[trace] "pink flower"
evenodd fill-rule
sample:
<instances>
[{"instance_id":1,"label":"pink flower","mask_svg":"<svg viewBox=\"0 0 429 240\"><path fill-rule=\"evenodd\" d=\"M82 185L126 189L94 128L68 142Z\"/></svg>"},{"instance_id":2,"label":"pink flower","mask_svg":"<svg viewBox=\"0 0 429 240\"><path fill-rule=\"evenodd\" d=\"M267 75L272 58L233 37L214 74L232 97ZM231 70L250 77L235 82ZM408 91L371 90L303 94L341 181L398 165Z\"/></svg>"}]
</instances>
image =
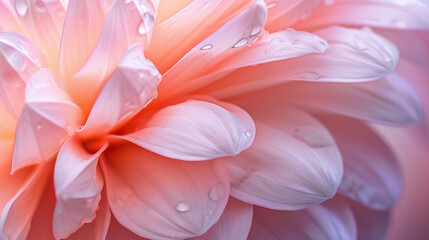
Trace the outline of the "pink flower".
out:
<instances>
[{"instance_id":1,"label":"pink flower","mask_svg":"<svg viewBox=\"0 0 429 240\"><path fill-rule=\"evenodd\" d=\"M421 56L410 50L403 36L419 43L420 35L403 30L429 30L429 3L424 0L340 0L332 1L310 0L197 0L193 1L125 0L0 0L0 210L0 239L247 239L382 239L387 229L390 211L400 196L402 183L401 171L392 151L370 123L398 126L417 122L421 116L421 105L416 93L404 78L408 75L395 72L400 54L406 61L419 62Z\"/></svg>"}]
</instances>

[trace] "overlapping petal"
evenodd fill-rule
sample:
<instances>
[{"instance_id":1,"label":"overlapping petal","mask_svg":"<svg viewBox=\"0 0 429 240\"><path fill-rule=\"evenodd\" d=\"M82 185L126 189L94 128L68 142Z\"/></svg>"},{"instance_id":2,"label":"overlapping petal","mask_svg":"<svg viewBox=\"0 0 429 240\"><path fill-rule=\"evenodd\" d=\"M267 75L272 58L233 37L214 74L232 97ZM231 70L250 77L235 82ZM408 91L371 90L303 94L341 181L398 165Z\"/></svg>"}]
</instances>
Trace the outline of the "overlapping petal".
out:
<instances>
[{"instance_id":1,"label":"overlapping petal","mask_svg":"<svg viewBox=\"0 0 429 240\"><path fill-rule=\"evenodd\" d=\"M5 32L0 34L0 62L1 66L0 71L0 103L10 114L13 118L18 118L24 104L25 92L25 87L27 82L31 75L41 68L44 63L43 56L37 47L26 37L20 34L12 32Z\"/></svg>"},{"instance_id":2,"label":"overlapping petal","mask_svg":"<svg viewBox=\"0 0 429 240\"><path fill-rule=\"evenodd\" d=\"M253 210L253 206L249 204L245 203L233 198L229 198L227 205L221 217L218 222L203 235L199 237L191 238L194 240L204 240L221 239L225 239L246 240L249 233L252 222Z\"/></svg>"},{"instance_id":3,"label":"overlapping petal","mask_svg":"<svg viewBox=\"0 0 429 240\"><path fill-rule=\"evenodd\" d=\"M14 148L12 170L14 171L29 165L46 161L58 151L62 143L67 139L69 135L73 134L76 127L80 122L82 117L80 108L72 102L68 95L59 87L53 74L49 69L41 69L32 76L27 85L25 96L25 103L17 125Z\"/></svg>"},{"instance_id":4,"label":"overlapping petal","mask_svg":"<svg viewBox=\"0 0 429 240\"><path fill-rule=\"evenodd\" d=\"M66 10L65 1L61 0L39 1L41 0L10 0L11 4L15 11L26 32L42 50L46 58L48 66L53 69L55 68L57 59L60 42L60 38L61 34Z\"/></svg>"},{"instance_id":5,"label":"overlapping petal","mask_svg":"<svg viewBox=\"0 0 429 240\"><path fill-rule=\"evenodd\" d=\"M329 45L329 49L323 54L311 54L296 58L273 62L259 65L259 66L240 69L201 90L210 93L218 97L227 97L280 84L286 82L293 81L332 82L346 83L376 80L394 71L399 57L398 52L395 46L387 40L378 35L367 28L361 29L351 29L339 27L332 27L316 32L316 34L326 40Z\"/></svg>"},{"instance_id":6,"label":"overlapping petal","mask_svg":"<svg viewBox=\"0 0 429 240\"><path fill-rule=\"evenodd\" d=\"M263 0L256 2L253 6L249 7L223 26L221 28L198 44L191 50L167 72L163 76L163 81L160 87L160 91L169 92L169 95L175 94L183 88L190 92L202 83L192 81L191 79L203 74L205 71L225 60L229 56L239 53L244 47L249 45L258 38L263 31L263 27L266 19L267 10Z\"/></svg>"},{"instance_id":7,"label":"overlapping petal","mask_svg":"<svg viewBox=\"0 0 429 240\"><path fill-rule=\"evenodd\" d=\"M256 138L251 147L236 157L224 160L231 176L231 195L243 201L268 208L282 210L292 210L301 209L325 201L333 196L340 183L343 169L340 154L333 139L328 132L319 122L309 115L297 109L285 106L270 106L269 110L262 108L245 108L256 121Z\"/></svg>"},{"instance_id":8,"label":"overlapping petal","mask_svg":"<svg viewBox=\"0 0 429 240\"><path fill-rule=\"evenodd\" d=\"M357 234L356 223L351 209L346 203L337 201L332 202L332 200L320 205L316 205L300 211L275 211L258 207L254 207L254 218L248 240L256 240L263 239L270 240L287 238L288 239L305 239L318 240L322 239L331 240L352 240L357 238Z\"/></svg>"},{"instance_id":9,"label":"overlapping petal","mask_svg":"<svg viewBox=\"0 0 429 240\"><path fill-rule=\"evenodd\" d=\"M73 78L66 82L66 88L77 104L83 108L84 112L88 114L92 105L94 102L101 86L109 75L113 72L119 63L124 52L132 45L138 42L148 44L152 32L154 17L156 13L156 7L153 1L146 0L140 1L135 0L131 1L115 0L112 5L108 14L96 46L86 62Z\"/></svg>"},{"instance_id":10,"label":"overlapping petal","mask_svg":"<svg viewBox=\"0 0 429 240\"><path fill-rule=\"evenodd\" d=\"M119 137L130 141L144 148L164 156L177 159L194 161L212 159L225 156L233 156L238 154L252 144L254 137L255 128L252 120L249 115L239 108L233 106L227 109L216 104L198 100L189 100L182 103L164 108L158 112L148 121L144 125L142 129L134 133Z\"/></svg>"},{"instance_id":11,"label":"overlapping petal","mask_svg":"<svg viewBox=\"0 0 429 240\"><path fill-rule=\"evenodd\" d=\"M202 162L190 162L168 159L128 143L107 152L103 168L106 178L106 186L110 207L117 220L123 225L135 233L141 236L154 239L182 239L201 235L216 223L221 216L227 202L229 193L229 181L227 173L221 162L206 161Z\"/></svg>"},{"instance_id":12,"label":"overlapping petal","mask_svg":"<svg viewBox=\"0 0 429 240\"><path fill-rule=\"evenodd\" d=\"M320 6L323 1L321 0L285 0L281 1L271 0L265 0L268 8L268 17L266 27L267 30L271 32L277 31L291 26L298 21L307 18L316 7Z\"/></svg>"},{"instance_id":13,"label":"overlapping petal","mask_svg":"<svg viewBox=\"0 0 429 240\"><path fill-rule=\"evenodd\" d=\"M36 210L38 204L44 189L44 185L48 179L49 173L52 168L52 164L42 165L32 168L28 168L20 171L10 176L10 172L13 146L11 141L0 141L0 182L2 190L0 194L0 210L1 214L0 225L0 237L7 239L26 239L30 226L33 215ZM25 212L21 210L25 208Z\"/></svg>"},{"instance_id":14,"label":"overlapping petal","mask_svg":"<svg viewBox=\"0 0 429 240\"><path fill-rule=\"evenodd\" d=\"M6 32L10 31L17 32L22 32L22 27L15 13L15 12L10 3L10 0L0 0L0 32Z\"/></svg>"},{"instance_id":15,"label":"overlapping petal","mask_svg":"<svg viewBox=\"0 0 429 240\"><path fill-rule=\"evenodd\" d=\"M343 194L371 208L379 210L387 210L392 208L400 196L402 185L402 179L399 165L394 155L389 148L380 137L369 128L359 121L337 116L321 118L338 143L344 164L344 175L339 189L339 193Z\"/></svg>"},{"instance_id":16,"label":"overlapping petal","mask_svg":"<svg viewBox=\"0 0 429 240\"><path fill-rule=\"evenodd\" d=\"M311 28L329 25L336 25L341 24L346 25L371 26L396 29L416 29L429 30L429 3L424 0L399 0L395 1L389 0L335 0L330 4L322 5L314 11L311 17L302 23L298 24L298 28Z\"/></svg>"},{"instance_id":17,"label":"overlapping petal","mask_svg":"<svg viewBox=\"0 0 429 240\"><path fill-rule=\"evenodd\" d=\"M133 117L157 96L157 89L161 76L155 66L149 60L145 59L142 44L137 44L130 47L124 55L118 67L115 71L109 78L98 96L85 125L81 130L81 135L86 137L90 136L92 137L105 134L114 128L119 126L127 120Z\"/></svg>"},{"instance_id":18,"label":"overlapping petal","mask_svg":"<svg viewBox=\"0 0 429 240\"><path fill-rule=\"evenodd\" d=\"M72 233L79 229L85 223L91 222L95 217L95 213L98 207L99 202L101 198L101 192L103 185L103 180L101 174L97 169L97 165L100 154L106 149L107 144L103 146L94 154L92 154L82 147L82 143L76 137L72 137L64 143L58 155L57 160L55 165L54 180L56 196L57 201L53 218L53 229L55 237L59 239L67 238Z\"/></svg>"}]
</instances>

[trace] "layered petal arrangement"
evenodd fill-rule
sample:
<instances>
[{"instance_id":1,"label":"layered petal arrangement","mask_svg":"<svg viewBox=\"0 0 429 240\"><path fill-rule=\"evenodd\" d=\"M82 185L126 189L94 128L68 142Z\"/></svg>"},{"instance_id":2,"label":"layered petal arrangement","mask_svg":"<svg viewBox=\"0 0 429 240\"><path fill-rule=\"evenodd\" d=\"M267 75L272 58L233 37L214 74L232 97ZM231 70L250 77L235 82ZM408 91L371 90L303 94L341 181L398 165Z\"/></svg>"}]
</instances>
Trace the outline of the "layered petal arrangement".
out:
<instances>
[{"instance_id":1,"label":"layered petal arrangement","mask_svg":"<svg viewBox=\"0 0 429 240\"><path fill-rule=\"evenodd\" d=\"M382 239L388 229L390 212L401 194L402 176L394 152L376 130L376 125L402 126L420 121L422 113L420 99L408 82L407 75L396 71L397 62L417 63L421 55L411 53L401 34L417 42L429 27L429 3L425 0L281 0L174 0L0 0L0 240L101 239L223 239L227 240L262 239Z\"/></svg>"}]
</instances>

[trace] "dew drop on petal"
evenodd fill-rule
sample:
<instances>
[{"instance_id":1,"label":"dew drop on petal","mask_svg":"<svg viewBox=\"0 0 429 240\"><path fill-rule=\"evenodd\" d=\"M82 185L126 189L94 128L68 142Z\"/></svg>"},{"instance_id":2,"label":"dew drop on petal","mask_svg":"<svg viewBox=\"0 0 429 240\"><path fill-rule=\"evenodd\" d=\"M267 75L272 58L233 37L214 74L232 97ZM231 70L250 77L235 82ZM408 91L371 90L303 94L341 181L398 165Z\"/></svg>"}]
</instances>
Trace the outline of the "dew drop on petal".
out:
<instances>
[{"instance_id":1,"label":"dew drop on petal","mask_svg":"<svg viewBox=\"0 0 429 240\"><path fill-rule=\"evenodd\" d=\"M208 50L212 48L214 46L211 44L207 44L205 45L200 49L203 50Z\"/></svg>"},{"instance_id":2,"label":"dew drop on petal","mask_svg":"<svg viewBox=\"0 0 429 240\"><path fill-rule=\"evenodd\" d=\"M37 124L36 127L37 130L41 130L42 129L42 125L41 124Z\"/></svg>"},{"instance_id":3,"label":"dew drop on petal","mask_svg":"<svg viewBox=\"0 0 429 240\"><path fill-rule=\"evenodd\" d=\"M246 38L244 38L242 39L236 43L233 47L236 48L242 47L246 45L248 43L248 39Z\"/></svg>"},{"instance_id":4,"label":"dew drop on petal","mask_svg":"<svg viewBox=\"0 0 429 240\"><path fill-rule=\"evenodd\" d=\"M190 205L188 203L184 202L179 202L176 206L176 208L175 206L176 211L180 212L184 213L182 212L186 212L190 211Z\"/></svg>"},{"instance_id":5,"label":"dew drop on petal","mask_svg":"<svg viewBox=\"0 0 429 240\"><path fill-rule=\"evenodd\" d=\"M25 0L16 0L15 2L15 6L16 10L19 15L24 16L27 12L28 8L27 4Z\"/></svg>"},{"instance_id":6,"label":"dew drop on petal","mask_svg":"<svg viewBox=\"0 0 429 240\"><path fill-rule=\"evenodd\" d=\"M269 9L273 8L277 6L277 2L271 2L267 4L267 9Z\"/></svg>"},{"instance_id":7,"label":"dew drop on petal","mask_svg":"<svg viewBox=\"0 0 429 240\"><path fill-rule=\"evenodd\" d=\"M250 131L246 131L245 133L246 137L250 138L251 136L252 138L252 133Z\"/></svg>"}]
</instances>

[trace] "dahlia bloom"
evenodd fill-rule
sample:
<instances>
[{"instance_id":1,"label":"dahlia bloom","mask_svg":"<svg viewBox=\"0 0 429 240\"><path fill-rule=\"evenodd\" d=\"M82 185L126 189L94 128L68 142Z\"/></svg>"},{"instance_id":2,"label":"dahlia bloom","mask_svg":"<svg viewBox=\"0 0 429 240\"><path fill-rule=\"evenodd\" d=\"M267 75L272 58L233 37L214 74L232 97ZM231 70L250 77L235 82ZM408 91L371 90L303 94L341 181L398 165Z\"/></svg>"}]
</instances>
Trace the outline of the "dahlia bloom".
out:
<instances>
[{"instance_id":1,"label":"dahlia bloom","mask_svg":"<svg viewBox=\"0 0 429 240\"><path fill-rule=\"evenodd\" d=\"M375 125L400 126L417 122L423 113L419 98L406 79L407 75L395 71L399 61L419 62L423 55L409 50L408 39L420 44L420 30L429 30L429 3L425 0L286 0L280 1L262 0L0 0L0 239L306 239L382 239L387 230L390 212L401 194L401 170L393 152Z\"/></svg>"}]
</instances>

